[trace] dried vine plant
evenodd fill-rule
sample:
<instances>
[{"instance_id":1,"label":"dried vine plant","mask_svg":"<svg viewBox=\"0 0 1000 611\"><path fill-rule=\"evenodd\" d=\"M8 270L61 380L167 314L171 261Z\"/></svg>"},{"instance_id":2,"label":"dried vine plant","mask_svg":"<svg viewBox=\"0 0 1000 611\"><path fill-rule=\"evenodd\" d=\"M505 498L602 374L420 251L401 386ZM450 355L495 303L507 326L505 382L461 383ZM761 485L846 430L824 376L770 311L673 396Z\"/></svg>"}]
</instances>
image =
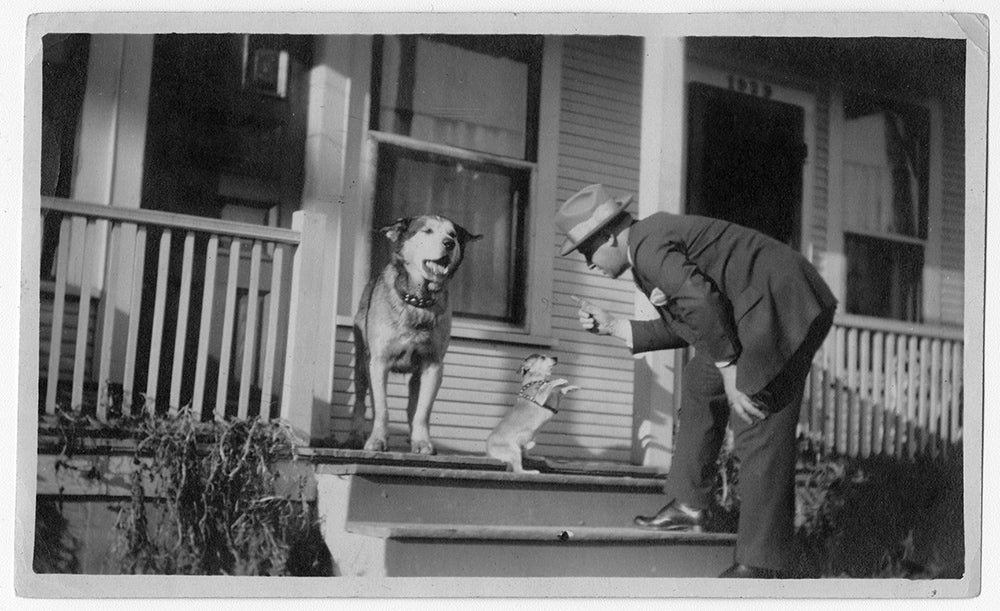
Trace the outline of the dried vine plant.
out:
<instances>
[{"instance_id":1,"label":"dried vine plant","mask_svg":"<svg viewBox=\"0 0 1000 611\"><path fill-rule=\"evenodd\" d=\"M183 409L176 417L150 418L141 425L131 478L131 499L120 509L115 550L122 572L132 574L265 575L300 574L329 574L329 554L320 538L313 508L305 500L296 500L276 491L277 463L291 459L294 440L291 430L285 425L253 419L203 423Z\"/></svg>"}]
</instances>

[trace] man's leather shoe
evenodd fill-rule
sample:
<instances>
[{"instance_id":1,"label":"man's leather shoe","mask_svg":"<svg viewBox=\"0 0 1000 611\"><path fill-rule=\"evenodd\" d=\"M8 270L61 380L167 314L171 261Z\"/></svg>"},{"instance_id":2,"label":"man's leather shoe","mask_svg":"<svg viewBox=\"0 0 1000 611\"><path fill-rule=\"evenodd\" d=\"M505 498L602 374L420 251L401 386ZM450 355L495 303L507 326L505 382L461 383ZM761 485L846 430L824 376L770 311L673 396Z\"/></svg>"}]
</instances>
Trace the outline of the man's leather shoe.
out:
<instances>
[{"instance_id":1,"label":"man's leather shoe","mask_svg":"<svg viewBox=\"0 0 1000 611\"><path fill-rule=\"evenodd\" d=\"M652 516L638 516L634 517L634 523L640 527L665 531L679 531L702 532L703 512L696 517L692 516L680 508L676 501L671 501Z\"/></svg>"},{"instance_id":2,"label":"man's leather shoe","mask_svg":"<svg viewBox=\"0 0 1000 611\"><path fill-rule=\"evenodd\" d=\"M781 578L784 576L781 570L749 566L737 563L718 576L721 578L746 578L769 579Z\"/></svg>"}]
</instances>

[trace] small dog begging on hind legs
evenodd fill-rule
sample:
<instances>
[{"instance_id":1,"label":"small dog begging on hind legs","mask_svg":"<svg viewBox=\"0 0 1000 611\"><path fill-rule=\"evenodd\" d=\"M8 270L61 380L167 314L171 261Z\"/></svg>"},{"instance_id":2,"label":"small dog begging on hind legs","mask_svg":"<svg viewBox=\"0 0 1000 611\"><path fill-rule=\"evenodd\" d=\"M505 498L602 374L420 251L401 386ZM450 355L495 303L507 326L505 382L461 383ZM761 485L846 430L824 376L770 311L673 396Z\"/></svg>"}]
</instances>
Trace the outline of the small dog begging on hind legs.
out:
<instances>
[{"instance_id":1,"label":"small dog begging on hind legs","mask_svg":"<svg viewBox=\"0 0 1000 611\"><path fill-rule=\"evenodd\" d=\"M559 408L550 405L550 397L554 396L553 402L557 405L561 397L580 388L568 385L568 381L562 378L551 379L552 369L557 363L557 358L536 354L532 354L524 360L520 369L522 384L514 404L510 410L489 435L486 442L487 455L508 463L508 469L516 473L538 473L538 470L525 470L522 465L523 451L531 449L535 444L533 439L538 430L556 414Z\"/></svg>"}]
</instances>

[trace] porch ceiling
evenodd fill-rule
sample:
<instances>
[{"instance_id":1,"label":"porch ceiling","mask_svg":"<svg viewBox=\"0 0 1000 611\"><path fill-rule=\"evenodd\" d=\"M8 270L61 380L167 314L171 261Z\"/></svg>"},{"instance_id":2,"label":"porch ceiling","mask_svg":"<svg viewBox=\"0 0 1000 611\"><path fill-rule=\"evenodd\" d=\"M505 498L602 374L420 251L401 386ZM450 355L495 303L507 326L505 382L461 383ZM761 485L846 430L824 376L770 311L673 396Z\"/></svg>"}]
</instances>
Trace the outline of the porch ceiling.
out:
<instances>
[{"instance_id":1,"label":"porch ceiling","mask_svg":"<svg viewBox=\"0 0 1000 611\"><path fill-rule=\"evenodd\" d=\"M691 52L716 56L750 58L763 68L838 81L855 86L867 86L880 91L892 90L918 95L942 94L942 87L952 88L964 82L965 41L961 39L900 38L875 37L867 38L727 37L690 37L688 41Z\"/></svg>"}]
</instances>

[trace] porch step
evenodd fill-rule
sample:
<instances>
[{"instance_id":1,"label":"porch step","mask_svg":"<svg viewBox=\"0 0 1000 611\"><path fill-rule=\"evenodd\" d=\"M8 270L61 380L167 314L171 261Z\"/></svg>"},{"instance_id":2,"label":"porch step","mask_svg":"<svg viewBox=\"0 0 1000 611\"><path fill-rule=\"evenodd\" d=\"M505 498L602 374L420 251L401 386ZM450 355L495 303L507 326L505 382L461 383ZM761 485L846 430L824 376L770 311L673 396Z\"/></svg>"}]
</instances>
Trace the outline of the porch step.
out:
<instances>
[{"instance_id":1,"label":"porch step","mask_svg":"<svg viewBox=\"0 0 1000 611\"><path fill-rule=\"evenodd\" d=\"M312 455L317 486L317 504L323 523L324 536L340 575L371 576L716 576L731 563L734 535L715 533L664 533L639 529L632 524L633 516L654 511L662 505L663 477L650 469L597 463L554 464L543 460L550 471L537 474L507 473L500 462L481 457L423 457L412 464L402 457L374 456L354 456L354 463L340 451L333 455Z\"/></svg>"},{"instance_id":2,"label":"porch step","mask_svg":"<svg viewBox=\"0 0 1000 611\"><path fill-rule=\"evenodd\" d=\"M517 474L500 471L383 465L322 465L316 467L316 478L332 475L349 484L348 519L392 523L439 523L532 526L571 524L577 526L630 526L633 516L656 509L662 504L663 479L648 477L590 475L566 473Z\"/></svg>"},{"instance_id":3,"label":"porch step","mask_svg":"<svg viewBox=\"0 0 1000 611\"><path fill-rule=\"evenodd\" d=\"M347 532L368 537L376 547L381 543L386 576L556 577L561 576L628 577L715 577L731 564L735 535L719 533L671 533L648 531L633 527L498 526L367 522L350 520L345 527Z\"/></svg>"},{"instance_id":4,"label":"porch step","mask_svg":"<svg viewBox=\"0 0 1000 611\"><path fill-rule=\"evenodd\" d=\"M663 541L679 543L726 544L736 536L728 533L685 532L667 532L646 530L637 527L509 526L396 523L349 521L345 527L348 532L370 536L393 539L459 539L489 541L511 540L516 541L557 541L562 543L585 542L636 542Z\"/></svg>"}]
</instances>

